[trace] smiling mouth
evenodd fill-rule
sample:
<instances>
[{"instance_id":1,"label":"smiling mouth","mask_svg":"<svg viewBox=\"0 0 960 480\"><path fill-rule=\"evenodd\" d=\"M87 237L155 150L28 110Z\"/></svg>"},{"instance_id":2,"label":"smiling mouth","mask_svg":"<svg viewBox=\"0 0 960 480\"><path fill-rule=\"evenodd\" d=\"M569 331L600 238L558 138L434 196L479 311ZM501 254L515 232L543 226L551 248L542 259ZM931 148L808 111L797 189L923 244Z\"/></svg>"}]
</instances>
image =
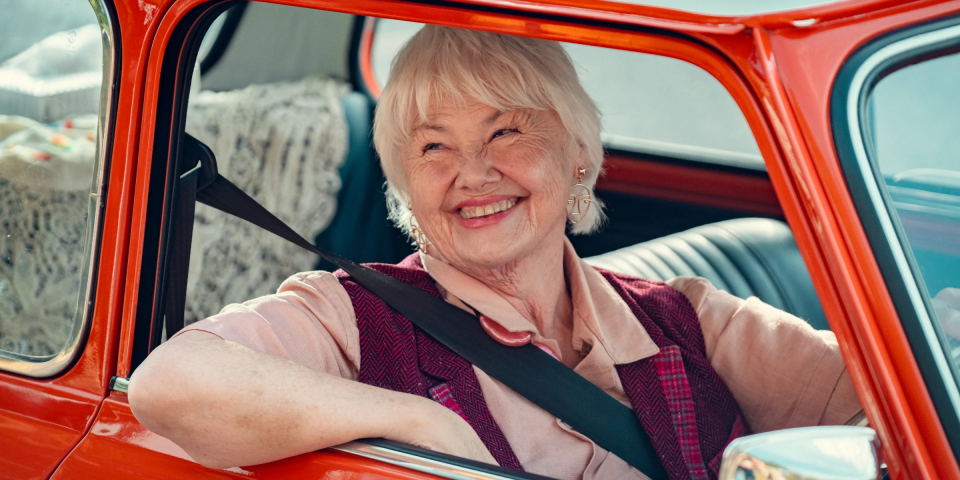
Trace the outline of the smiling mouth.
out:
<instances>
[{"instance_id":1,"label":"smiling mouth","mask_svg":"<svg viewBox=\"0 0 960 480\"><path fill-rule=\"evenodd\" d=\"M484 217L496 214L508 210L516 205L518 201L518 198L511 198L481 206L466 206L461 208L459 212L461 217L464 219L471 219Z\"/></svg>"}]
</instances>

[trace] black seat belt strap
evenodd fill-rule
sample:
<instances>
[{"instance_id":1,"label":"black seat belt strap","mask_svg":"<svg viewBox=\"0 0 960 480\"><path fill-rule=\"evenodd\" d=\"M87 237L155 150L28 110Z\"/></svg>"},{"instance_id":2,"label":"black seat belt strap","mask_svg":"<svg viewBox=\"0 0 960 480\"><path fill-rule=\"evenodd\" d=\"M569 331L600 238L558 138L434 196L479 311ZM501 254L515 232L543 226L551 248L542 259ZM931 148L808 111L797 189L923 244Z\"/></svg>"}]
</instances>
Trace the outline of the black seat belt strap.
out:
<instances>
[{"instance_id":1,"label":"black seat belt strap","mask_svg":"<svg viewBox=\"0 0 960 480\"><path fill-rule=\"evenodd\" d=\"M391 277L314 246L236 186L218 174L214 165L205 168L199 177L196 197L198 201L263 228L335 264L351 276L353 280L377 296L425 332L491 376L636 468L654 480L668 480L668 475L634 412L566 366L531 344L519 347L510 347L500 344L486 333L475 316L428 293Z\"/></svg>"}]
</instances>

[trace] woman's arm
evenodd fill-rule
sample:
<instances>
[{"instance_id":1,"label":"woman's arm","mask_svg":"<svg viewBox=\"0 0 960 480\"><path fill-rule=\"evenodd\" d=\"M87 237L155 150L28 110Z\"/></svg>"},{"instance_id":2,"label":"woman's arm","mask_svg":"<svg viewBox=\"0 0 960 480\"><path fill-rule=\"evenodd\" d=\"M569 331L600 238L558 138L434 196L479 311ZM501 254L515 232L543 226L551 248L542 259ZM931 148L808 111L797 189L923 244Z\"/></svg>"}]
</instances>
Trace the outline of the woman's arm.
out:
<instances>
[{"instance_id":1,"label":"woman's arm","mask_svg":"<svg viewBox=\"0 0 960 480\"><path fill-rule=\"evenodd\" d=\"M158 347L132 375L129 387L129 402L135 416L147 428L175 442L200 464L216 468L264 463L367 437L382 437L489 463L496 463L471 427L455 413L425 398L373 387L318 371L279 357L260 352L205 332L187 331Z\"/></svg>"},{"instance_id":2,"label":"woman's arm","mask_svg":"<svg viewBox=\"0 0 960 480\"><path fill-rule=\"evenodd\" d=\"M846 369L833 332L815 330L805 321L753 298L743 300L715 288L706 278L680 277L667 282L690 299L699 316L708 358L735 398L752 430L756 433L792 427L842 423L862 408Z\"/></svg>"}]
</instances>

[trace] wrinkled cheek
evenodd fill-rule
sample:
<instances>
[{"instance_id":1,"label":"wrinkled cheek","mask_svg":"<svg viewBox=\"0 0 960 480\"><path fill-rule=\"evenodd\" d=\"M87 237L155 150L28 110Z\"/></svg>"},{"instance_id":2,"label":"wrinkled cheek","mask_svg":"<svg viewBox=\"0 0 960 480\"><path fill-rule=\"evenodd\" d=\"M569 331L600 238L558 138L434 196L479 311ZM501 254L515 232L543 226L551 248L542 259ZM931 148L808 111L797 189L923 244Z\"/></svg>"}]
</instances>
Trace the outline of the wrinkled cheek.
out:
<instances>
[{"instance_id":1,"label":"wrinkled cheek","mask_svg":"<svg viewBox=\"0 0 960 480\"><path fill-rule=\"evenodd\" d=\"M445 195L455 179L455 174L450 167L437 163L431 164L417 165L410 169L407 176L410 196L414 209L423 209L438 210L443 201Z\"/></svg>"},{"instance_id":2,"label":"wrinkled cheek","mask_svg":"<svg viewBox=\"0 0 960 480\"><path fill-rule=\"evenodd\" d=\"M438 164L422 165L411 169L408 183L411 201L412 211L420 228L434 245L448 242L450 234L450 223L441 212L445 197L450 190L455 178L455 173L448 167Z\"/></svg>"}]
</instances>

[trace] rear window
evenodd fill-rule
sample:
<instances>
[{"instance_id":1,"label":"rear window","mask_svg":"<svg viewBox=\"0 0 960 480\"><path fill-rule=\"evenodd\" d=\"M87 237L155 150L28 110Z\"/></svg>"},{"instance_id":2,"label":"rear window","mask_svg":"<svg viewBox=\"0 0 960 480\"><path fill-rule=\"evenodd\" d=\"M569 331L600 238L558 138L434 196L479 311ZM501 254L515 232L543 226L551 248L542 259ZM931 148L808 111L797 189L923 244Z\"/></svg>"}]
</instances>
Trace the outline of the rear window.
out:
<instances>
[{"instance_id":1,"label":"rear window","mask_svg":"<svg viewBox=\"0 0 960 480\"><path fill-rule=\"evenodd\" d=\"M575 44L563 43L564 47L573 60L586 91L597 103L602 114L603 128L602 137L606 148L761 170L765 168L754 137L742 113L732 97L715 78L695 65L668 57ZM393 59L409 38L422 28L422 24L378 18L375 25L370 57L377 90L386 84Z\"/></svg>"}]
</instances>

